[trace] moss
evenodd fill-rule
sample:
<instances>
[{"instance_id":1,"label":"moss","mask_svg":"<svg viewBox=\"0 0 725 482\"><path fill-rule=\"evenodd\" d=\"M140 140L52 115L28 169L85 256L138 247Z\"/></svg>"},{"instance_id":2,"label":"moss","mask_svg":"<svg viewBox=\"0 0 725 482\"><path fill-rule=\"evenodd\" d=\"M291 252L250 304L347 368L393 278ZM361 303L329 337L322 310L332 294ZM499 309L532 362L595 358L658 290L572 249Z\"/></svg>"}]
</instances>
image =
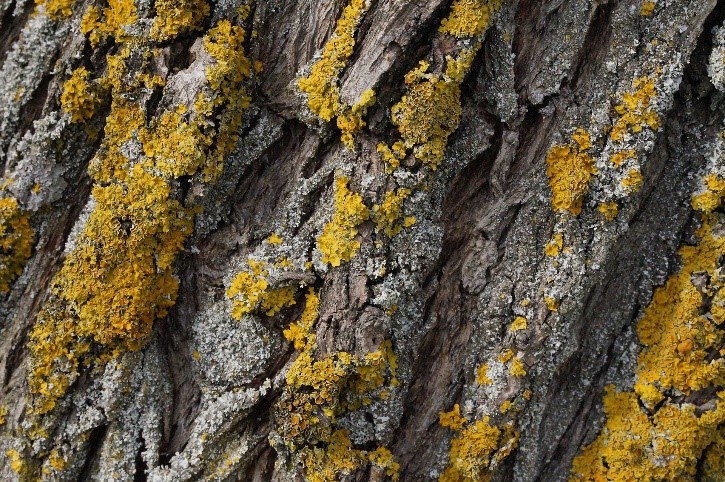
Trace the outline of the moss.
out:
<instances>
[{"instance_id":1,"label":"moss","mask_svg":"<svg viewBox=\"0 0 725 482\"><path fill-rule=\"evenodd\" d=\"M10 289L11 284L22 272L32 252L34 233L30 224L28 213L21 209L17 200L12 197L0 197L0 293L7 293Z\"/></svg>"},{"instance_id":2,"label":"moss","mask_svg":"<svg viewBox=\"0 0 725 482\"><path fill-rule=\"evenodd\" d=\"M618 213L619 208L617 202L603 202L598 205L598 210L607 221L611 221L615 219Z\"/></svg>"},{"instance_id":3,"label":"moss","mask_svg":"<svg viewBox=\"0 0 725 482\"><path fill-rule=\"evenodd\" d=\"M82 122L90 119L93 115L100 101L97 89L90 83L88 79L90 75L89 71L82 66L74 70L70 78L64 83L63 92L60 99L62 109L71 116L71 122Z\"/></svg>"},{"instance_id":4,"label":"moss","mask_svg":"<svg viewBox=\"0 0 725 482\"><path fill-rule=\"evenodd\" d=\"M337 177L335 184L335 190L334 211L331 221L325 225L322 233L318 239L318 248L322 254L322 261L336 267L352 258L360 247L360 242L355 239L358 233L357 227L369 218L369 212L360 195L349 190L347 177Z\"/></svg>"},{"instance_id":5,"label":"moss","mask_svg":"<svg viewBox=\"0 0 725 482\"><path fill-rule=\"evenodd\" d=\"M592 147L589 132L579 128L572 136L573 141L566 145L555 145L549 151L546 158L547 166L547 175L552 192L552 209L558 212L568 212L574 215L579 215L582 209L583 199L588 191L590 181L597 171L594 165L594 160L586 151Z\"/></svg>"},{"instance_id":6,"label":"moss","mask_svg":"<svg viewBox=\"0 0 725 482\"><path fill-rule=\"evenodd\" d=\"M718 315L718 308L725 296L725 281L720 264L725 251L725 239L713 226L717 219L703 208L703 224L697 232L698 244L682 246L679 252L682 266L678 272L669 276L664 285L657 289L636 328L643 348L638 357L634 391L617 392L612 386L607 388L604 398L605 426L598 438L574 460L571 480L652 480L696 480L697 465L719 464L717 450L723 443L722 427L725 422L725 353L722 349L725 338L722 313ZM688 402L695 393L707 396L710 401L701 400L698 407Z\"/></svg>"},{"instance_id":7,"label":"moss","mask_svg":"<svg viewBox=\"0 0 725 482\"><path fill-rule=\"evenodd\" d=\"M156 13L156 17L150 31L151 38L160 41L165 41L176 37L181 33L199 29L202 23L210 13L210 4L205 0L155 0L154 5Z\"/></svg>"},{"instance_id":8,"label":"moss","mask_svg":"<svg viewBox=\"0 0 725 482\"><path fill-rule=\"evenodd\" d=\"M285 389L275 409L276 426L284 444L303 465L305 480L319 482L332 482L371 463L383 468L390 477L397 481L398 465L389 451L382 446L370 451L353 447L347 432L337 427L336 419L343 414L370 404L376 396L382 398L389 388L399 384L396 378L397 360L389 340L383 342L378 350L363 356L352 355L345 352L335 352L321 359L316 359L314 354L317 347L314 326L318 316L319 298L311 288L306 297L306 304L300 319L284 331L284 335L300 351L287 372Z\"/></svg>"},{"instance_id":9,"label":"moss","mask_svg":"<svg viewBox=\"0 0 725 482\"><path fill-rule=\"evenodd\" d=\"M504 430L492 424L488 416L470 423L465 417L461 416L460 408L457 403L451 412L442 412L439 417L441 425L454 431L457 435L452 439L449 457L449 465L439 478L439 482L477 482L490 480L491 475L490 469L508 456L518 443L518 435L509 423Z\"/></svg>"}]
</instances>

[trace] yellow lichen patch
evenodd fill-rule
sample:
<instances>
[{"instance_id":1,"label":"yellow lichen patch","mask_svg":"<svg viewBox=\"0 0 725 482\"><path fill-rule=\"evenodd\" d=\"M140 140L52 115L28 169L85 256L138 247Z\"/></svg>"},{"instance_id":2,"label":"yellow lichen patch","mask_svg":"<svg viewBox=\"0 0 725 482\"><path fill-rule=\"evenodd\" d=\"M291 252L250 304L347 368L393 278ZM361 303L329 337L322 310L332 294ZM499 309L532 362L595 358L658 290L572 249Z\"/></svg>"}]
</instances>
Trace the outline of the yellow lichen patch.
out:
<instances>
[{"instance_id":1,"label":"yellow lichen patch","mask_svg":"<svg viewBox=\"0 0 725 482\"><path fill-rule=\"evenodd\" d=\"M354 447L347 432L337 427L336 418L352 410L356 410L373 402L373 397L386 398L389 388L399 384L396 378L397 362L390 340L383 341L378 350L361 357L344 352L335 352L319 360L315 358L316 345L314 327L318 315L319 299L311 288L306 298L306 305L299 321L291 325L283 334L301 351L287 372L285 389L275 409L277 431L285 445L303 465L306 481L332 482L371 463L384 469L389 476L397 480L398 465L389 451L382 446L369 452Z\"/></svg>"},{"instance_id":2,"label":"yellow lichen patch","mask_svg":"<svg viewBox=\"0 0 725 482\"><path fill-rule=\"evenodd\" d=\"M391 171L397 168L402 160L412 151L413 156L430 170L436 170L443 159L449 136L459 127L461 112L461 85L470 71L474 59L481 46L481 37L490 25L490 17L500 6L500 1L455 0L448 15L442 22L440 28L442 32L464 39L460 44L461 48L457 55L446 55L446 64L443 73L428 73L431 64L423 60L416 67L407 73L404 78L408 91L390 110L392 122L397 128L400 138L389 147L382 143L377 148L387 165L386 170Z\"/></svg>"},{"instance_id":3,"label":"yellow lichen patch","mask_svg":"<svg viewBox=\"0 0 725 482\"><path fill-rule=\"evenodd\" d=\"M510 400L506 400L499 406L499 410L502 414L506 414L509 410L510 411L513 406L513 404Z\"/></svg>"},{"instance_id":4,"label":"yellow lichen patch","mask_svg":"<svg viewBox=\"0 0 725 482\"><path fill-rule=\"evenodd\" d=\"M109 26L122 24L135 16L133 3L112 0L103 12L108 29L118 46L117 53L107 55L107 70L99 82L111 94L111 107L105 126L103 142L88 168L93 184L92 191L93 209L51 284L51 292L29 336L30 370L28 381L33 399L30 414L38 417L52 410L84 367L102 366L120 353L142 348L151 334L153 322L167 314L169 308L174 305L179 283L174 274L174 262L192 231L196 208L183 206L175 187L180 176L219 172L220 159L231 152L244 105L238 101L247 97L241 82L247 77L244 70L218 76L205 87L212 110L175 106L155 120L146 121L143 105L138 103L142 90L162 84L164 80L152 73L153 56L160 54L138 39L133 40ZM226 51L210 53L217 63L213 68L229 59L245 58L242 44L225 42ZM284 293L276 293L279 298L271 299L265 309L274 312L290 298ZM181 143L183 158L163 144L170 139ZM128 159L131 140L141 142L143 149ZM205 38L205 45L215 46L215 38Z\"/></svg>"},{"instance_id":5,"label":"yellow lichen patch","mask_svg":"<svg viewBox=\"0 0 725 482\"><path fill-rule=\"evenodd\" d=\"M655 95L655 88L654 79L647 76L644 76L634 80L633 85L634 90L624 93L621 102L615 106L615 111L618 117L610 132L610 136L613 141L618 142L623 141L625 136L628 132L635 133L641 133L644 127L648 127L653 130L658 130L660 123L659 116L651 106L651 102Z\"/></svg>"},{"instance_id":6,"label":"yellow lichen patch","mask_svg":"<svg viewBox=\"0 0 725 482\"><path fill-rule=\"evenodd\" d=\"M443 20L438 31L460 38L480 36L486 31L490 24L492 15L501 7L502 0L455 0L452 5L448 17Z\"/></svg>"},{"instance_id":7,"label":"yellow lichen patch","mask_svg":"<svg viewBox=\"0 0 725 482\"><path fill-rule=\"evenodd\" d=\"M601 202L598 207L599 212L602 214L607 221L612 221L617 216L619 208L617 202Z\"/></svg>"},{"instance_id":8,"label":"yellow lichen patch","mask_svg":"<svg viewBox=\"0 0 725 482\"><path fill-rule=\"evenodd\" d=\"M548 310L553 312L558 311L559 305L560 305L560 301L552 297L546 296L544 299L546 305Z\"/></svg>"},{"instance_id":9,"label":"yellow lichen patch","mask_svg":"<svg viewBox=\"0 0 725 482\"><path fill-rule=\"evenodd\" d=\"M342 133L341 141L350 149L354 148L354 137L365 125L363 118L367 110L375 101L375 94L373 90L369 89L364 92L358 102L351 106L345 104L341 101L339 84L340 76L346 65L347 61L352 54L355 42L354 35L361 18L367 9L367 4L365 0L351 0L343 11L342 16L338 19L334 33L325 45L320 59L313 64L308 75L299 79L298 84L301 91L307 95L307 101L309 109L322 120L329 122L337 116L337 125Z\"/></svg>"},{"instance_id":10,"label":"yellow lichen patch","mask_svg":"<svg viewBox=\"0 0 725 482\"><path fill-rule=\"evenodd\" d=\"M524 365L521 359L517 357L513 357L509 370L510 374L516 377L524 377L527 373L524 367Z\"/></svg>"},{"instance_id":11,"label":"yellow lichen patch","mask_svg":"<svg viewBox=\"0 0 725 482\"><path fill-rule=\"evenodd\" d=\"M645 16L649 16L653 14L656 4L654 1L651 1L647 0L649 1L644 1L641 7L640 11L640 15Z\"/></svg>"},{"instance_id":12,"label":"yellow lichen patch","mask_svg":"<svg viewBox=\"0 0 725 482\"><path fill-rule=\"evenodd\" d=\"M509 330L513 332L518 331L525 330L527 327L527 320L525 317L521 316L517 316L512 323L509 328Z\"/></svg>"},{"instance_id":13,"label":"yellow lichen patch","mask_svg":"<svg viewBox=\"0 0 725 482\"><path fill-rule=\"evenodd\" d=\"M566 145L555 145L549 151L546 158L547 166L547 175L552 191L552 209L558 212L567 211L576 216L582 211L583 199L589 188L589 183L597 171L594 165L594 159L585 151L592 147L589 133L582 129L578 129L572 136L573 141Z\"/></svg>"},{"instance_id":14,"label":"yellow lichen patch","mask_svg":"<svg viewBox=\"0 0 725 482\"><path fill-rule=\"evenodd\" d=\"M488 371L489 367L487 364L483 364L478 367L476 374L476 382L480 385L489 385L494 382L488 377Z\"/></svg>"},{"instance_id":15,"label":"yellow lichen patch","mask_svg":"<svg viewBox=\"0 0 725 482\"><path fill-rule=\"evenodd\" d=\"M205 0L156 0L154 4L156 16L150 32L151 38L161 41L172 39L182 33L198 29L201 23L208 15L210 11L210 4Z\"/></svg>"},{"instance_id":16,"label":"yellow lichen patch","mask_svg":"<svg viewBox=\"0 0 725 482\"><path fill-rule=\"evenodd\" d=\"M232 317L239 320L245 314L252 313L260 305L268 316L274 316L283 309L295 304L295 297L296 290L294 286L289 286L268 290L269 284L267 279L269 275L267 263L249 259L247 263L247 269L237 274L227 291L227 295L232 301Z\"/></svg>"},{"instance_id":17,"label":"yellow lichen patch","mask_svg":"<svg viewBox=\"0 0 725 482\"><path fill-rule=\"evenodd\" d=\"M699 211L708 213L719 207L725 197L725 179L715 174L709 174L705 176L704 183L705 190L693 196L691 203L693 208Z\"/></svg>"},{"instance_id":18,"label":"yellow lichen patch","mask_svg":"<svg viewBox=\"0 0 725 482\"><path fill-rule=\"evenodd\" d=\"M384 201L381 205L375 204L372 209L372 217L376 224L376 231L382 231L387 235L392 237L400 233L404 224L400 222L403 217L403 202L411 193L410 189L401 188L396 191L386 192Z\"/></svg>"},{"instance_id":19,"label":"yellow lichen patch","mask_svg":"<svg viewBox=\"0 0 725 482\"><path fill-rule=\"evenodd\" d=\"M509 348L510 349L507 349L498 356L498 360L502 363L506 363L512 359L514 355L514 351Z\"/></svg>"},{"instance_id":20,"label":"yellow lichen patch","mask_svg":"<svg viewBox=\"0 0 725 482\"><path fill-rule=\"evenodd\" d=\"M439 478L439 482L467 482L486 481L490 479L490 469L505 459L517 445L518 435L508 424L503 431L498 426L492 425L488 416L468 424L467 418L460 416L460 407L456 404L452 412L444 412L440 414L440 424L456 432L456 436L452 439L449 455L449 465Z\"/></svg>"},{"instance_id":21,"label":"yellow lichen patch","mask_svg":"<svg viewBox=\"0 0 725 482\"><path fill-rule=\"evenodd\" d=\"M637 327L638 337L644 346L638 357L634 390L619 393L612 387L607 388L604 398L605 426L598 438L575 459L572 471L572 480L648 481L665 480L694 481L701 461L706 470L719 464L721 459L717 453L723 442L722 428L725 423L725 354L722 350L725 337L723 313L718 313L725 295L725 278L722 273L721 260L725 253L725 238L714 225L720 219L704 210L703 222L697 233L697 245L684 245L679 249L682 268L666 280L665 285L657 288Z\"/></svg>"},{"instance_id":22,"label":"yellow lichen patch","mask_svg":"<svg viewBox=\"0 0 725 482\"><path fill-rule=\"evenodd\" d=\"M359 101L348 109L342 109L337 118L337 126L341 132L341 140L350 150L354 149L354 136L359 133L366 124L363 119L369 107L375 103L376 99L375 92L371 89L364 91Z\"/></svg>"},{"instance_id":23,"label":"yellow lichen patch","mask_svg":"<svg viewBox=\"0 0 725 482\"><path fill-rule=\"evenodd\" d=\"M626 192L630 193L639 191L643 183L643 177L641 173L638 169L630 169L627 175L622 180L620 184L624 188Z\"/></svg>"},{"instance_id":24,"label":"yellow lichen patch","mask_svg":"<svg viewBox=\"0 0 725 482\"><path fill-rule=\"evenodd\" d=\"M6 421L7 413L8 415L8 410L7 406L3 405L0 405L0 426L4 425Z\"/></svg>"},{"instance_id":25,"label":"yellow lichen patch","mask_svg":"<svg viewBox=\"0 0 725 482\"><path fill-rule=\"evenodd\" d=\"M562 233L555 233L545 247L544 251L547 256L553 257L558 256L560 252L563 247L563 237Z\"/></svg>"},{"instance_id":26,"label":"yellow lichen patch","mask_svg":"<svg viewBox=\"0 0 725 482\"><path fill-rule=\"evenodd\" d=\"M360 242L355 239L358 233L357 227L369 218L369 212L360 195L349 190L347 177L337 177L336 182L334 211L331 221L325 225L322 233L318 239L318 248L322 254L322 261L336 267L352 258L360 247Z\"/></svg>"},{"instance_id":27,"label":"yellow lichen patch","mask_svg":"<svg viewBox=\"0 0 725 482\"><path fill-rule=\"evenodd\" d=\"M55 20L65 17L71 16L73 12L72 8L75 3L75 0L36 0L35 2L36 6L40 6L44 7L44 11L47 16Z\"/></svg>"},{"instance_id":28,"label":"yellow lichen patch","mask_svg":"<svg viewBox=\"0 0 725 482\"><path fill-rule=\"evenodd\" d=\"M0 293L5 293L9 291L11 283L21 274L26 263L31 256L34 233L30 225L28 213L21 209L16 199L11 197L0 197Z\"/></svg>"},{"instance_id":29,"label":"yellow lichen patch","mask_svg":"<svg viewBox=\"0 0 725 482\"><path fill-rule=\"evenodd\" d=\"M99 96L94 87L89 83L88 79L90 75L89 71L83 67L79 67L73 71L72 75L64 84L60 100L62 109L71 116L71 122L84 122L92 117L99 102Z\"/></svg>"},{"instance_id":30,"label":"yellow lichen patch","mask_svg":"<svg viewBox=\"0 0 725 482\"><path fill-rule=\"evenodd\" d=\"M628 149L626 150L622 150L614 152L610 157L610 160L614 166L618 168L623 164L626 159L636 159L636 151L632 149Z\"/></svg>"},{"instance_id":31,"label":"yellow lichen patch","mask_svg":"<svg viewBox=\"0 0 725 482\"><path fill-rule=\"evenodd\" d=\"M124 28L138 21L136 6L134 0L109 0L106 8L101 9L97 6L91 4L83 17L81 23L81 32L88 36L92 46L95 47L103 40L110 36L114 37L116 41L121 40L127 40L128 35Z\"/></svg>"},{"instance_id":32,"label":"yellow lichen patch","mask_svg":"<svg viewBox=\"0 0 725 482\"><path fill-rule=\"evenodd\" d=\"M281 237L275 233L272 233L267 239L267 243L273 245L278 245L282 244L283 241Z\"/></svg>"},{"instance_id":33,"label":"yellow lichen patch","mask_svg":"<svg viewBox=\"0 0 725 482\"><path fill-rule=\"evenodd\" d=\"M7 450L5 454L10 461L10 468L17 474L22 476L27 473L26 466L21 453L17 450L12 448Z\"/></svg>"}]
</instances>

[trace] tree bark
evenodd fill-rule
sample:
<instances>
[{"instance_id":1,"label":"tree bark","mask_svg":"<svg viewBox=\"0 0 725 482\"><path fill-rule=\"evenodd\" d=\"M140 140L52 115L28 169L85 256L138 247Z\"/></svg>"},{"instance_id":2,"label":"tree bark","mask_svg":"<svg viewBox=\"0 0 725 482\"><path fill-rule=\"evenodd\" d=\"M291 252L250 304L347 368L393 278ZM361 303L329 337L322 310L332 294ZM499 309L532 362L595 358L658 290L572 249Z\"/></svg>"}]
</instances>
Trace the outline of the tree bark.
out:
<instances>
[{"instance_id":1,"label":"tree bark","mask_svg":"<svg viewBox=\"0 0 725 482\"><path fill-rule=\"evenodd\" d=\"M0 158L4 166L0 216L0 480L320 480L462 480L535 481L589 480L573 463L617 416L606 402L610 390L634 396L639 412L658 431L658 412L693 409L701 421L721 410L725 335L717 326L722 266L725 186L725 0L466 0L410 2L390 0L188 0L180 1L0 0ZM708 339L678 340L671 353L700 353L716 376L679 387L658 380L656 405L642 393L645 357L657 344L641 337L649 312L677 313L679 299L659 303L653 294L689 266L682 247L704 245L711 232L715 270L698 267L688 279L703 295L697 316L715 323ZM712 440L682 456L682 467L645 480L724 480L725 416L687 437ZM613 455L596 455L611 480L615 480ZM642 449L656 460L658 444ZM655 332L666 333L667 314Z\"/></svg>"}]
</instances>

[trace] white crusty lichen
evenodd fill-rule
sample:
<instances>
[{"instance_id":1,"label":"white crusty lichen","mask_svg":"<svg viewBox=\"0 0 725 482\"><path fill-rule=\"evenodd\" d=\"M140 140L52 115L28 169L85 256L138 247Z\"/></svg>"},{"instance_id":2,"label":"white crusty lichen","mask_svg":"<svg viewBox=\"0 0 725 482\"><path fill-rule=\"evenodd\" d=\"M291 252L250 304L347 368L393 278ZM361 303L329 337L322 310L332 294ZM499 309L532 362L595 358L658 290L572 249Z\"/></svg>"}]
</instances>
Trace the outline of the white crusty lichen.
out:
<instances>
[{"instance_id":1,"label":"white crusty lichen","mask_svg":"<svg viewBox=\"0 0 725 482\"><path fill-rule=\"evenodd\" d=\"M720 90L725 92L725 25L724 25L714 29L713 36L713 45L708 64L708 72L710 79L714 86Z\"/></svg>"}]
</instances>

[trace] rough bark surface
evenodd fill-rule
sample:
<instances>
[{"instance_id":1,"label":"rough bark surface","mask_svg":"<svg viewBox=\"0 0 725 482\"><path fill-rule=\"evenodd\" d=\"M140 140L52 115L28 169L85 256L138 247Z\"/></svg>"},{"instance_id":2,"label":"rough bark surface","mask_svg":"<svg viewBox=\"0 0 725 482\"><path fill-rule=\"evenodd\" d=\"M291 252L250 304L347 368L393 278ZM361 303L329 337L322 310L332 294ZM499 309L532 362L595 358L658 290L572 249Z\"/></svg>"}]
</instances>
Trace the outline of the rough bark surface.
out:
<instances>
[{"instance_id":1,"label":"rough bark surface","mask_svg":"<svg viewBox=\"0 0 725 482\"><path fill-rule=\"evenodd\" d=\"M154 35L167 1L0 0L0 159L3 169L1 237L11 238L29 222L32 252L23 257L21 243L0 245L0 298L0 480L351 480L464 480L563 481L572 476L572 460L597 438L606 420L601 404L608 385L630 392L637 382L638 355L644 349L636 329L656 289L683 266L677 248L696 244L702 214L693 208L692 196L718 190L702 180L725 175L725 0L510 0L498 1L186 0L165 15L180 27ZM184 233L166 264L161 229L141 243L160 279L133 295L154 305L127 326L104 329L105 317L83 326L81 308L101 295L93 290L71 299L67 291L92 286L91 281L64 278L63 270L84 243L113 258L78 276L99 277L110 298L128 284L106 265L120 266L139 227L134 218L109 217L107 228L126 247L113 251L86 233L101 205L99 188L122 186L119 204L152 202L129 188L134 165L145 166L168 191L163 202L175 203L169 233ZM340 20L352 15L353 45L330 82L338 100L329 121L315 108L300 79L312 77L332 38L341 39ZM122 101L140 108L142 124L115 148L124 163L103 180L97 165L110 158L112 117ZM222 24L244 33L243 45L222 44L222 51L244 52L216 87L209 72L228 61L208 45ZM669 403L693 404L700 413L720 406L725 374L695 395L663 391ZM458 36L442 27L460 5L485 6L473 13L490 16L481 29ZM697 453L678 480L725 480L704 457L725 445L714 442ZM180 165L189 151L202 152L200 165L166 173L150 145L155 136L172 144L167 158ZM410 122L429 123L439 130L409 142L402 157L391 153ZM159 119L176 111L205 135L165 133ZM59 343L68 337L56 360L42 360L38 345ZM453 470L456 443L479 460ZM477 443L465 433L477 424L499 433ZM136 14L112 28L109 19L129 3ZM52 316L65 317L42 342L37 334ZM106 26L89 29L84 18L95 7ZM289 326L308 315L311 323L297 339ZM414 106L430 84L445 93ZM108 72L127 47L119 82ZM345 119L364 120L345 143ZM723 223L716 205L707 211L721 236ZM212 113L203 118L197 100L207 95ZM444 149L439 160L418 153L431 146ZM464 65L459 79L449 66L459 59ZM397 208L384 204L397 193L402 198ZM77 98L67 93L79 78ZM48 362L53 376L37 369ZM375 102L362 102L372 88ZM555 169L565 170L558 185Z\"/></svg>"}]
</instances>

